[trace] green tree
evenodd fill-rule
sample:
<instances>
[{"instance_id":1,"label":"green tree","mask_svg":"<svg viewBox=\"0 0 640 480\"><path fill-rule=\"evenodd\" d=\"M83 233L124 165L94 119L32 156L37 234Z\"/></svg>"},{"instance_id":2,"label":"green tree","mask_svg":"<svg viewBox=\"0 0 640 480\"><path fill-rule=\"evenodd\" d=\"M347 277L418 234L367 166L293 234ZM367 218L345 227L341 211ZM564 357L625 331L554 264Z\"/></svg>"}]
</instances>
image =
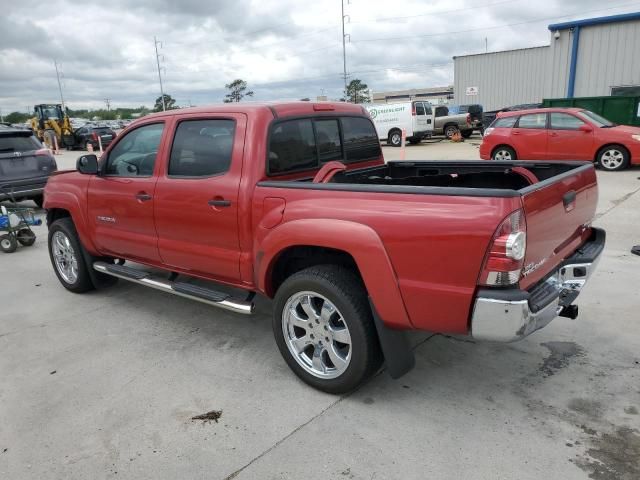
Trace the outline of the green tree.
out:
<instances>
[{"instance_id":1,"label":"green tree","mask_svg":"<svg viewBox=\"0 0 640 480\"><path fill-rule=\"evenodd\" d=\"M164 102L166 110L176 109L179 108L175 105L176 101L168 94L164 94ZM156 112L163 111L163 107L162 96L160 96L155 100L154 111Z\"/></svg>"},{"instance_id":2,"label":"green tree","mask_svg":"<svg viewBox=\"0 0 640 480\"><path fill-rule=\"evenodd\" d=\"M347 89L345 95L347 101L353 103L369 103L371 100L369 96L368 88L367 84L363 83L360 79L354 79L347 85Z\"/></svg>"},{"instance_id":3,"label":"green tree","mask_svg":"<svg viewBox=\"0 0 640 480\"><path fill-rule=\"evenodd\" d=\"M5 116L4 117L4 121L10 123L23 123L30 118L31 118L31 116L24 113L18 112L12 112Z\"/></svg>"},{"instance_id":4,"label":"green tree","mask_svg":"<svg viewBox=\"0 0 640 480\"><path fill-rule=\"evenodd\" d=\"M250 90L247 91L247 82L240 79L237 79L232 82L224 86L231 91L227 94L226 94L224 99L224 103L240 102L244 97L252 97L254 94L254 92Z\"/></svg>"}]
</instances>

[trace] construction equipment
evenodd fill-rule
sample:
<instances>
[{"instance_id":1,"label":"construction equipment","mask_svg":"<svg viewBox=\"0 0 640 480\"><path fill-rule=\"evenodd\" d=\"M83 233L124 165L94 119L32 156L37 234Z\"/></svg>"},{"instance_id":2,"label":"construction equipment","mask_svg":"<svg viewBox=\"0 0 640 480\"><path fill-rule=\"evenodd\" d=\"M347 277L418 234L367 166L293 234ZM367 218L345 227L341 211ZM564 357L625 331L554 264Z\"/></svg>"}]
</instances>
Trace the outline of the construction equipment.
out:
<instances>
[{"instance_id":1,"label":"construction equipment","mask_svg":"<svg viewBox=\"0 0 640 480\"><path fill-rule=\"evenodd\" d=\"M55 141L59 147L66 147L70 150L75 144L75 138L73 134L73 130L68 116L60 104L42 104L33 106L35 115L30 121L32 129L35 135L49 147L54 147Z\"/></svg>"}]
</instances>

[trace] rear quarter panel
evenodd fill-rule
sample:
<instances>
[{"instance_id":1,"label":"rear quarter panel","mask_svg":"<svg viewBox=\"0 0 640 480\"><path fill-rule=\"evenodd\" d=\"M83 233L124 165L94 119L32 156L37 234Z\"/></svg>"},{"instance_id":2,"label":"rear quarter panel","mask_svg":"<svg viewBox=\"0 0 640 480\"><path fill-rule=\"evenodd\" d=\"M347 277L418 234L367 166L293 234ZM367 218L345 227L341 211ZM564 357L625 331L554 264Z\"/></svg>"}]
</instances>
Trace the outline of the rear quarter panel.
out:
<instances>
[{"instance_id":1,"label":"rear quarter panel","mask_svg":"<svg viewBox=\"0 0 640 480\"><path fill-rule=\"evenodd\" d=\"M367 286L377 281L376 269L361 262L383 263L383 259L359 254L368 250L370 245L359 243L360 238L341 226L342 222L368 227L380 240L383 250L379 255L386 254L395 273L396 282L388 282L386 289L376 288L375 294L369 292L384 321L396 327L412 328L447 333L467 333L469 315L479 273L488 244L499 222L520 205L519 197L505 198L351 192L263 187L257 187L254 198L254 218L254 230L257 234L257 258L264 254L263 246L271 232L258 234L262 213L261 205L265 197L276 197L284 199L286 205L282 222L274 231L286 227L287 223L303 220L323 222L328 230L325 235L332 238L333 245L342 245L355 258ZM398 286L410 323L403 326L398 319L400 312L396 312L396 317L390 318L392 309L380 307L393 297ZM310 240L289 238L290 243Z\"/></svg>"}]
</instances>

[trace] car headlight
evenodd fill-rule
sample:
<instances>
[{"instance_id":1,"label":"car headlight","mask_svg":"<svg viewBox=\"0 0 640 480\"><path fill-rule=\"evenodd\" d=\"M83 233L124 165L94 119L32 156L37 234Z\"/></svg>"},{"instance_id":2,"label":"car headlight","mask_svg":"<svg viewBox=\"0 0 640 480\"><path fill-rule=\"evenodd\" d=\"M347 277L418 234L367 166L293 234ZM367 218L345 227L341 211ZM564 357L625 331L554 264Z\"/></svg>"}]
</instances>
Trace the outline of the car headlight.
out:
<instances>
[{"instance_id":1,"label":"car headlight","mask_svg":"<svg viewBox=\"0 0 640 480\"><path fill-rule=\"evenodd\" d=\"M638 141L640 141L640 135L632 135L632 138Z\"/></svg>"}]
</instances>

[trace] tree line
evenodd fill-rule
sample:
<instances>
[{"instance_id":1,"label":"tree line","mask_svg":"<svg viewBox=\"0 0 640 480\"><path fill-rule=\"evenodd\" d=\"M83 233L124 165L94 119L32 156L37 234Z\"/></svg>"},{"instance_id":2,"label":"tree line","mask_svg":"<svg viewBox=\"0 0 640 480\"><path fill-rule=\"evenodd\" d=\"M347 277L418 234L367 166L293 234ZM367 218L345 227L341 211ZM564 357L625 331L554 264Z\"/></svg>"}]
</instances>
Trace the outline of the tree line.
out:
<instances>
[{"instance_id":1,"label":"tree line","mask_svg":"<svg viewBox=\"0 0 640 480\"><path fill-rule=\"evenodd\" d=\"M102 120L128 119L145 115L151 111L159 112L163 110L163 96L158 96L153 107L150 111L147 107L129 108L99 109L93 110L86 109L68 110L69 116L90 119L96 117ZM343 97L339 100L354 103L366 103L370 102L368 86L359 79L352 79L348 85ZM254 97L254 92L248 89L248 83L241 79L237 79L225 85L228 92L223 99L224 103L241 102L245 97ZM29 114L15 111L10 113L4 117L5 121L11 123L23 123L33 117L33 113ZM169 110L180 108L173 97L168 94L164 94L164 109ZM310 101L310 98L302 98L301 101Z\"/></svg>"}]
</instances>

